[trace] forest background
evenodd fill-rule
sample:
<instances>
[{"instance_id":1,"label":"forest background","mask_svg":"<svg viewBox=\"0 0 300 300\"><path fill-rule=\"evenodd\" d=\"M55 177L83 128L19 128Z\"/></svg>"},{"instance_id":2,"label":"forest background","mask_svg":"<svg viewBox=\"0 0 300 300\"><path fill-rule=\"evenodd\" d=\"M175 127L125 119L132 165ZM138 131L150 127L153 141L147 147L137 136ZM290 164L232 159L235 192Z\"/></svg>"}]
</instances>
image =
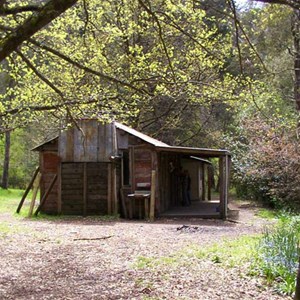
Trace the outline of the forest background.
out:
<instances>
[{"instance_id":1,"label":"forest background","mask_svg":"<svg viewBox=\"0 0 300 300\"><path fill-rule=\"evenodd\" d=\"M0 112L0 167L2 175L1 186L25 188L37 163L37 156L29 150L34 146L54 136L79 118L93 117L105 121L115 119L172 145L218 148L228 148L232 154L233 184L239 196L262 201L274 206L296 209L300 206L299 116L297 64L300 53L300 26L299 7L250 3L242 6L234 1L219 0L209 1L141 1L96 1L79 1L41 30L28 39L1 63ZM23 1L20 7L17 1L0 1L0 35L3 40L48 1L42 1ZM19 9L26 6L32 9Z\"/></svg>"}]
</instances>

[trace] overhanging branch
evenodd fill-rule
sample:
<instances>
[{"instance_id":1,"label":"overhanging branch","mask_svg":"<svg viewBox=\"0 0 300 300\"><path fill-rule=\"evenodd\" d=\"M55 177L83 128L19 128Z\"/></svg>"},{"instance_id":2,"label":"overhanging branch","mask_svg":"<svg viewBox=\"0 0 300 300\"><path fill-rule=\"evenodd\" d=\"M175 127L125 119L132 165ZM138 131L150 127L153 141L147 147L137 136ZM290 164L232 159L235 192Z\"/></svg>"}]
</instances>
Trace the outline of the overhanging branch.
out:
<instances>
[{"instance_id":1,"label":"overhanging branch","mask_svg":"<svg viewBox=\"0 0 300 300\"><path fill-rule=\"evenodd\" d=\"M44 6L30 17L25 20L23 24L20 25L4 38L0 43L0 62L8 56L20 46L23 42L27 40L37 32L77 2L79 0L63 0L65 1L57 0L49 0Z\"/></svg>"},{"instance_id":2,"label":"overhanging branch","mask_svg":"<svg viewBox=\"0 0 300 300\"><path fill-rule=\"evenodd\" d=\"M150 95L150 93L143 89L140 89L133 85L129 83L122 81L110 76L90 68L79 63L67 56L63 54L57 50L50 47L33 39L29 39L29 42L38 47L62 59L72 65L87 72L97 76L108 81L108 82L112 82L129 88L136 91L137 92L146 94Z\"/></svg>"}]
</instances>

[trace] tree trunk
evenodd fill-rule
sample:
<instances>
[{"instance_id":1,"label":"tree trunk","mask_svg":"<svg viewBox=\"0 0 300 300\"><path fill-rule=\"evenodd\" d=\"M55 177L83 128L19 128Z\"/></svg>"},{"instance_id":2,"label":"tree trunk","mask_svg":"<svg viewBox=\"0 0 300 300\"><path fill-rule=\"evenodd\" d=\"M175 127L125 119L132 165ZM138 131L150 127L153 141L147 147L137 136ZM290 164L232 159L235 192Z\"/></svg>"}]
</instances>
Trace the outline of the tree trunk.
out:
<instances>
[{"instance_id":1,"label":"tree trunk","mask_svg":"<svg viewBox=\"0 0 300 300\"><path fill-rule=\"evenodd\" d=\"M296 104L296 108L299 112L300 110L300 10L294 10L294 13L292 23L292 31L294 43L294 72L295 76L294 83L294 95Z\"/></svg>"},{"instance_id":2,"label":"tree trunk","mask_svg":"<svg viewBox=\"0 0 300 300\"><path fill-rule=\"evenodd\" d=\"M299 260L299 265L297 274L296 287L295 293L294 300L300 300L300 258Z\"/></svg>"},{"instance_id":3,"label":"tree trunk","mask_svg":"<svg viewBox=\"0 0 300 300\"><path fill-rule=\"evenodd\" d=\"M294 71L295 75L294 84L294 95L296 104L296 108L300 113L300 10L295 8L292 23L292 31L294 42ZM300 259L299 257L299 262L297 276L295 293L294 300L300 300Z\"/></svg>"},{"instance_id":4,"label":"tree trunk","mask_svg":"<svg viewBox=\"0 0 300 300\"><path fill-rule=\"evenodd\" d=\"M3 170L2 177L1 186L3 189L7 189L8 187L9 168L10 154L10 144L11 146L10 139L10 133L8 130L5 134L5 153L4 157Z\"/></svg>"}]
</instances>

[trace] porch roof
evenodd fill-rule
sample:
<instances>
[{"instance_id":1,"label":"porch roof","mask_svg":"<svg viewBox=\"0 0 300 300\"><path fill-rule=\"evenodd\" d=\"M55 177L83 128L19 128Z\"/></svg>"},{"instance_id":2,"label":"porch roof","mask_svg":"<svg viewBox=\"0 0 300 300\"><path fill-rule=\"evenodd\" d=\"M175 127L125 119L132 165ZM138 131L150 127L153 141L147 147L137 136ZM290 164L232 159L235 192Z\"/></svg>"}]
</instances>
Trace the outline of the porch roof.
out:
<instances>
[{"instance_id":1,"label":"porch roof","mask_svg":"<svg viewBox=\"0 0 300 300\"><path fill-rule=\"evenodd\" d=\"M218 149L200 148L188 147L170 146L164 147L166 146L157 146L156 149L161 152L184 154L194 156L198 156L207 158L214 157L219 157L223 156L230 155L230 152L226 150L222 149Z\"/></svg>"}]
</instances>

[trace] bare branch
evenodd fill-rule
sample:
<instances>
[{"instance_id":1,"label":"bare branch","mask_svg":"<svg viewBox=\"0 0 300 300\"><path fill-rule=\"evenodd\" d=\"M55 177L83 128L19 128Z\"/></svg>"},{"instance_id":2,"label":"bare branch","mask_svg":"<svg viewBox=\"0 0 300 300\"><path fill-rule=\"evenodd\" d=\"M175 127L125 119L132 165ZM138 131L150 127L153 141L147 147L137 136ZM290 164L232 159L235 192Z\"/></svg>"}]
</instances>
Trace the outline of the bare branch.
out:
<instances>
[{"instance_id":1,"label":"bare branch","mask_svg":"<svg viewBox=\"0 0 300 300\"><path fill-rule=\"evenodd\" d=\"M240 70L241 74L244 74L243 62L242 57L241 49L239 41L239 34L238 21L235 4L233 0L228 0L228 3L231 10L233 14L234 21L235 33L236 44L238 51L239 60Z\"/></svg>"},{"instance_id":2,"label":"bare branch","mask_svg":"<svg viewBox=\"0 0 300 300\"><path fill-rule=\"evenodd\" d=\"M32 36L41 29L77 2L79 0L66 0L62 1L60 0L49 0L39 11L33 14L14 30L6 37L0 42L0 61L1 61L11 54L14 51L26 40Z\"/></svg>"},{"instance_id":3,"label":"bare branch","mask_svg":"<svg viewBox=\"0 0 300 300\"><path fill-rule=\"evenodd\" d=\"M22 52L18 50L15 51L18 53L18 54L26 64L37 76L38 77L44 82L52 89L63 99L64 99L64 96L62 92L52 83L43 75L39 72L26 56L22 54Z\"/></svg>"}]
</instances>

